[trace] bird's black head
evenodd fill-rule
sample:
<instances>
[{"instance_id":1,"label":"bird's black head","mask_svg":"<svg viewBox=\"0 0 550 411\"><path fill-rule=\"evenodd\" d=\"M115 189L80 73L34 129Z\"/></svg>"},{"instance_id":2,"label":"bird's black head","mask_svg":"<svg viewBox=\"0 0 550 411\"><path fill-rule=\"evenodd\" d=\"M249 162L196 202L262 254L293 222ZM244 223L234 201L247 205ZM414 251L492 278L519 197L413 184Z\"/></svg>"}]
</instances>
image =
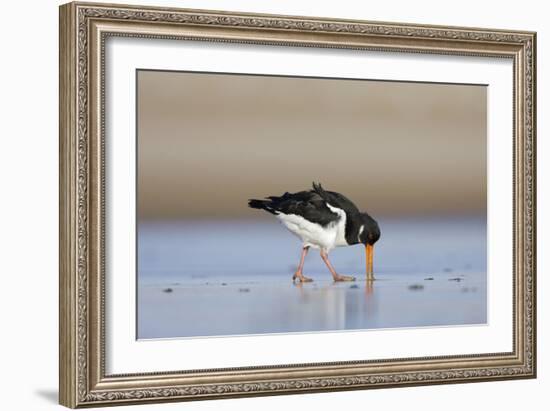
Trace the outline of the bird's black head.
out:
<instances>
[{"instance_id":1,"label":"bird's black head","mask_svg":"<svg viewBox=\"0 0 550 411\"><path fill-rule=\"evenodd\" d=\"M379 227L377 222L370 216L366 213L361 213L362 225L362 229L359 235L359 239L360 243L367 245L373 245L377 242L381 235Z\"/></svg>"}]
</instances>

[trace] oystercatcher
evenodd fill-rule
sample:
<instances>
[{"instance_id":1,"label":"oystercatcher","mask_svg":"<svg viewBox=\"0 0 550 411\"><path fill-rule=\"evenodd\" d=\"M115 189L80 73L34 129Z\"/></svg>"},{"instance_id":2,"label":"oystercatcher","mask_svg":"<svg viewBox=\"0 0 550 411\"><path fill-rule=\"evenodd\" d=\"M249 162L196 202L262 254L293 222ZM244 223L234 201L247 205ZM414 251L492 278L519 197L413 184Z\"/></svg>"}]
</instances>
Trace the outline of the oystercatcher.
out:
<instances>
[{"instance_id":1,"label":"oystercatcher","mask_svg":"<svg viewBox=\"0 0 550 411\"><path fill-rule=\"evenodd\" d=\"M366 272L367 280L374 280L373 267L373 248L380 236L380 230L377 222L368 214L360 211L350 200L340 193L324 190L321 184L313 183L313 189L308 191L302 191L295 193L285 193L281 196L269 196L264 200L250 199L248 203L249 207L257 209L262 209L276 216L288 229L302 240L302 251L299 266L293 276L293 281L297 279L301 282L311 282L311 279L302 274L305 258L310 248L319 249L321 257L333 276L334 281L354 281L355 277L338 274L331 264L328 258L329 251L336 247L358 244L364 244L366 251Z\"/></svg>"}]
</instances>

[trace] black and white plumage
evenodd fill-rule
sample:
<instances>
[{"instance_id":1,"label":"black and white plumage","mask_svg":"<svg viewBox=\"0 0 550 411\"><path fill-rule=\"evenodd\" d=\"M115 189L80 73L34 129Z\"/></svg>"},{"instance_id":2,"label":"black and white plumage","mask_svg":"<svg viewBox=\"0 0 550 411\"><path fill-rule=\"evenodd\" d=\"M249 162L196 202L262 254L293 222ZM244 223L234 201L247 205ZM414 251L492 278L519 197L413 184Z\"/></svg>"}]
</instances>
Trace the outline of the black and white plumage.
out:
<instances>
[{"instance_id":1,"label":"black and white plumage","mask_svg":"<svg viewBox=\"0 0 550 411\"><path fill-rule=\"evenodd\" d=\"M336 247L358 244L364 244L367 250L367 277L372 279L372 258L373 246L380 237L380 230L376 221L368 213L360 212L353 202L340 193L329 191L325 191L321 185L313 183L313 189L308 191L302 191L295 193L285 193L281 196L270 196L263 200L251 199L248 204L250 208L262 209L276 216L288 229L302 240L304 251L300 266L295 276L303 281L301 271L305 254L310 247L320 249L323 259L331 271L336 280L343 276L336 275L328 261L328 252Z\"/></svg>"}]
</instances>

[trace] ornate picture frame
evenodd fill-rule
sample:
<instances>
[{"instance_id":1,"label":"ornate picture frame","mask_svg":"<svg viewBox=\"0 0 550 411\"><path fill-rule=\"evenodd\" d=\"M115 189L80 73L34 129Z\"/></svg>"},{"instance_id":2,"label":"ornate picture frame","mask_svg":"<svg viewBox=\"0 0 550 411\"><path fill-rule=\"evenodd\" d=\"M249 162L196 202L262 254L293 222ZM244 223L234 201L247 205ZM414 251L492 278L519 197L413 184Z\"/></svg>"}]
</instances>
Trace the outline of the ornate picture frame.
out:
<instances>
[{"instance_id":1,"label":"ornate picture frame","mask_svg":"<svg viewBox=\"0 0 550 411\"><path fill-rule=\"evenodd\" d=\"M527 378L536 377L536 33L530 32L325 19L299 17L84 3L77 2L60 6L60 403L70 408L137 403L269 395ZM280 365L247 367L191 370L109 375L105 371L106 331L105 300L105 145L105 41L112 36L149 39L196 40L211 42L384 51L434 55L471 56L508 59L513 62L513 186L514 240L510 247L513 257L513 351L482 354Z\"/></svg>"}]
</instances>

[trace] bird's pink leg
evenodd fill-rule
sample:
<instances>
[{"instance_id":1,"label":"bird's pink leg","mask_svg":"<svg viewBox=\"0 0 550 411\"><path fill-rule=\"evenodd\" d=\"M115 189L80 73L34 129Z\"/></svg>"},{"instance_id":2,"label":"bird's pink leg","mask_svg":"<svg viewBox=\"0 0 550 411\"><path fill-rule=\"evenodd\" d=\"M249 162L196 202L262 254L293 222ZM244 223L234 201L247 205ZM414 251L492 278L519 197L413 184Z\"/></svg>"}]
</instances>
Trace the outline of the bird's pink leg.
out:
<instances>
[{"instance_id":1,"label":"bird's pink leg","mask_svg":"<svg viewBox=\"0 0 550 411\"><path fill-rule=\"evenodd\" d=\"M331 273L333 277L334 281L338 282L341 281L355 281L355 277L351 276L343 275L338 274L333 267L330 262L328 258L328 254L325 250L321 250L320 255L323 260Z\"/></svg>"},{"instance_id":2,"label":"bird's pink leg","mask_svg":"<svg viewBox=\"0 0 550 411\"><path fill-rule=\"evenodd\" d=\"M314 281L310 278L304 276L303 273L303 267L305 262L305 258L308 252L309 248L310 247L306 246L302 248L302 251L299 266L292 278L294 282L297 278L300 282L311 282Z\"/></svg>"}]
</instances>

